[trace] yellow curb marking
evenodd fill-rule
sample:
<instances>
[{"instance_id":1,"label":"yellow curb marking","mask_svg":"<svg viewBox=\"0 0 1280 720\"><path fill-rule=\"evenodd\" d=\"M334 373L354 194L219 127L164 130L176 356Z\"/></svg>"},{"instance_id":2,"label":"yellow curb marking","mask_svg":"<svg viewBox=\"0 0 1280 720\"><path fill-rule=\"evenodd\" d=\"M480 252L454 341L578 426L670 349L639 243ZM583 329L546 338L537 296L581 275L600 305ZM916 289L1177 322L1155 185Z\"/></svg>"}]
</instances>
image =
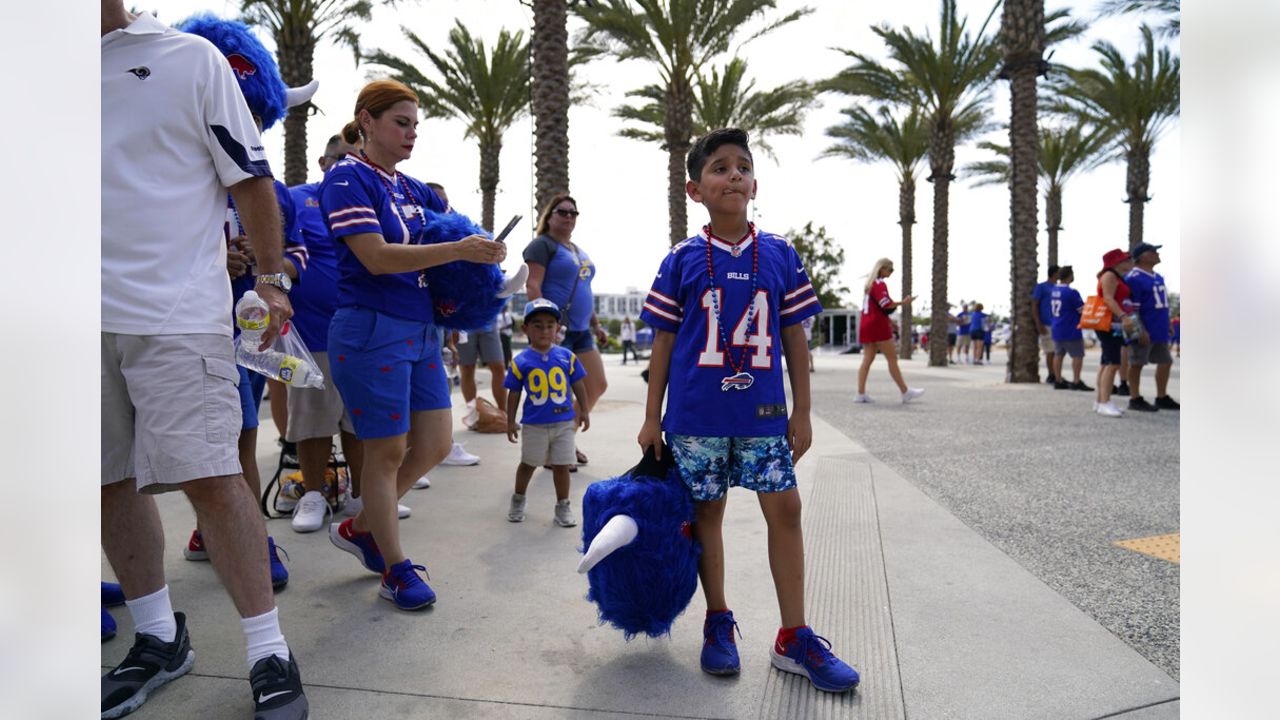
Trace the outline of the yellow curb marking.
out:
<instances>
[{"instance_id":1,"label":"yellow curb marking","mask_svg":"<svg viewBox=\"0 0 1280 720\"><path fill-rule=\"evenodd\" d=\"M1171 534L1128 540L1115 541L1114 545L1145 554L1165 560L1175 564L1180 564L1180 532Z\"/></svg>"}]
</instances>

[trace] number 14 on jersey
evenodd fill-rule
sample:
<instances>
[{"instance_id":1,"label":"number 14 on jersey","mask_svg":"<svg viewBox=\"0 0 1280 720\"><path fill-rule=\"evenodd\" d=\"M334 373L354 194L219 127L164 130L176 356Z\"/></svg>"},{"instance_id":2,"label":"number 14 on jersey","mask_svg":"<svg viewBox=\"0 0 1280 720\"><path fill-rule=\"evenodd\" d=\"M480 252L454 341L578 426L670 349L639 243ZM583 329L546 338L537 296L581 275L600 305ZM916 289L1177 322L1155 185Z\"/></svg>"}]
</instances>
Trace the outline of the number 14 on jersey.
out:
<instances>
[{"instance_id":1,"label":"number 14 on jersey","mask_svg":"<svg viewBox=\"0 0 1280 720\"><path fill-rule=\"evenodd\" d=\"M757 369L771 369L772 361L771 350L773 339L769 332L768 294L763 290L758 290L751 305L745 310L735 326L730 342L736 347L747 347L755 350L750 357L750 367ZM706 315L706 327L705 350L698 355L698 367L725 367L725 350L720 347L721 332L715 306L724 307L722 289L716 288L714 297L710 288L704 292L700 304ZM748 331L753 316L756 320L754 330L748 337Z\"/></svg>"}]
</instances>

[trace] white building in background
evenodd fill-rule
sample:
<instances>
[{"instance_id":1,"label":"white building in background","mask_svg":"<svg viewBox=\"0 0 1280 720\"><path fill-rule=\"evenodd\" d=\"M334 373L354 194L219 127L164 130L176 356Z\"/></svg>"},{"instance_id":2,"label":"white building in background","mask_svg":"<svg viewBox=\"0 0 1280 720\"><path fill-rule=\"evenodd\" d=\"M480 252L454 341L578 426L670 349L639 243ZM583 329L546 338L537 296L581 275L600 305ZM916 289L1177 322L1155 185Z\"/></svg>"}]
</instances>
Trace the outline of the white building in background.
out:
<instances>
[{"instance_id":1,"label":"white building in background","mask_svg":"<svg viewBox=\"0 0 1280 720\"><path fill-rule=\"evenodd\" d=\"M594 293L595 312L601 320L621 319L625 316L635 320L641 312L647 292L633 287L628 287L625 293Z\"/></svg>"}]
</instances>

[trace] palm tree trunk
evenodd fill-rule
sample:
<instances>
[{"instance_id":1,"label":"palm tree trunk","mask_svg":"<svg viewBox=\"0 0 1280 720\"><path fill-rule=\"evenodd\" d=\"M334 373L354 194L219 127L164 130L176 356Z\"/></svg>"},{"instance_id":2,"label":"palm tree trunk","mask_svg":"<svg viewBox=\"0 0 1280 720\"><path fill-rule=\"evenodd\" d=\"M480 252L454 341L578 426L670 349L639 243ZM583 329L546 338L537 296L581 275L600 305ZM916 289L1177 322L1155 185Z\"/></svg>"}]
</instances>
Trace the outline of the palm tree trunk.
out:
<instances>
[{"instance_id":1,"label":"palm tree trunk","mask_svg":"<svg viewBox=\"0 0 1280 720\"><path fill-rule=\"evenodd\" d=\"M1053 185L1046 192L1046 206L1045 211L1048 246L1047 265L1052 266L1058 265L1058 235L1061 229L1062 208L1062 186Z\"/></svg>"},{"instance_id":2,"label":"palm tree trunk","mask_svg":"<svg viewBox=\"0 0 1280 720\"><path fill-rule=\"evenodd\" d=\"M1147 196L1150 172L1149 148L1143 145L1137 145L1126 152L1127 167L1126 188L1129 207L1129 246L1131 250L1143 241L1143 231L1145 203L1151 199Z\"/></svg>"},{"instance_id":3,"label":"palm tree trunk","mask_svg":"<svg viewBox=\"0 0 1280 720\"><path fill-rule=\"evenodd\" d=\"M1011 327L1008 378L1010 382L1038 382L1038 335L1028 300L1034 288L1037 275L1037 193L1039 141L1036 119L1036 89L1038 65L1024 61L1009 70L1011 91L1010 154L1010 218L1012 254L1011 269Z\"/></svg>"},{"instance_id":4,"label":"palm tree trunk","mask_svg":"<svg viewBox=\"0 0 1280 720\"><path fill-rule=\"evenodd\" d=\"M496 193L499 182L499 160L502 143L500 134L496 139L480 140L480 176L479 180L482 193L482 227L490 232L494 231L494 220Z\"/></svg>"},{"instance_id":5,"label":"palm tree trunk","mask_svg":"<svg viewBox=\"0 0 1280 720\"><path fill-rule=\"evenodd\" d=\"M568 126L569 93L567 15L566 0L533 0L534 26L530 44L532 57L531 111L534 119L535 147L536 197L535 218L554 194L569 191L569 149Z\"/></svg>"},{"instance_id":6,"label":"palm tree trunk","mask_svg":"<svg viewBox=\"0 0 1280 720\"><path fill-rule=\"evenodd\" d=\"M948 237L949 185L953 177L955 133L953 128L947 126L939 127L935 124L931 132L929 159L932 174L929 179L934 185L933 209L934 213L933 238L931 318L929 352L929 366L945 366L947 362L947 346L945 339L947 335L948 271ZM937 338L943 338L943 342L937 342Z\"/></svg>"},{"instance_id":7,"label":"palm tree trunk","mask_svg":"<svg viewBox=\"0 0 1280 720\"><path fill-rule=\"evenodd\" d=\"M311 104L306 104L290 109L284 120L285 145L284 152L285 156L284 181L286 185L293 186L305 183L307 179L307 142L306 129ZM278 35L276 39L278 50L278 62L282 80L289 87L297 87L312 81L315 44L305 35L296 38Z\"/></svg>"},{"instance_id":8,"label":"palm tree trunk","mask_svg":"<svg viewBox=\"0 0 1280 720\"><path fill-rule=\"evenodd\" d=\"M666 93L666 109L664 125L664 145L668 153L669 240L672 246L688 237L688 226L685 185L686 172L685 161L691 144L693 95L688 80L680 75L672 78Z\"/></svg>"},{"instance_id":9,"label":"palm tree trunk","mask_svg":"<svg viewBox=\"0 0 1280 720\"><path fill-rule=\"evenodd\" d=\"M912 333L913 324L912 303L906 300L911 294L913 285L912 272L912 226L915 222L914 204L915 200L915 180L913 176L907 176L900 181L900 223L902 235L902 297L904 301L901 306L900 318L901 330L899 356L904 359L910 359L913 350Z\"/></svg>"}]
</instances>

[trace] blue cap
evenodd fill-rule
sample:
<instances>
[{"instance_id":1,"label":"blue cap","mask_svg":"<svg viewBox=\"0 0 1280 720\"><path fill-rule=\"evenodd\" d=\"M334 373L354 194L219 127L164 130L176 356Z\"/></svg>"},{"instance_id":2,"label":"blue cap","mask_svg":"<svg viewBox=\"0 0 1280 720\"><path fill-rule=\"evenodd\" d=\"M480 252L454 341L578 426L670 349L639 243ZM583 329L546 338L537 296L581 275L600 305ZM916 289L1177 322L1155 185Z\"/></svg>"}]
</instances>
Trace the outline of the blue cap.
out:
<instances>
[{"instance_id":1,"label":"blue cap","mask_svg":"<svg viewBox=\"0 0 1280 720\"><path fill-rule=\"evenodd\" d=\"M1143 253L1151 251L1157 251L1163 246L1143 242L1134 247L1131 252L1131 259L1137 260Z\"/></svg>"},{"instance_id":2,"label":"blue cap","mask_svg":"<svg viewBox=\"0 0 1280 720\"><path fill-rule=\"evenodd\" d=\"M558 322L562 316L559 307L553 302L545 298L538 298L527 303L524 310L523 321L527 322L532 315L541 312L550 313Z\"/></svg>"}]
</instances>

